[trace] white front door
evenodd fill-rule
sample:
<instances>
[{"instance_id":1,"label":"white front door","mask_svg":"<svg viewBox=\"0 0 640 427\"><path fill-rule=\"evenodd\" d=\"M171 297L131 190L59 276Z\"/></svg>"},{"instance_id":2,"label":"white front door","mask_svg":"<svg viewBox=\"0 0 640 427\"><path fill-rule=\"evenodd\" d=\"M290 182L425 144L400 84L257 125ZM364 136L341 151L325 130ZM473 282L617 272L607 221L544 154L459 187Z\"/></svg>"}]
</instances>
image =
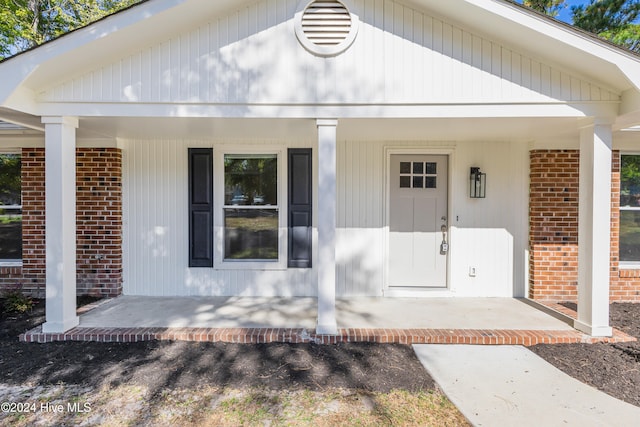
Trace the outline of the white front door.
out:
<instances>
[{"instance_id":1,"label":"white front door","mask_svg":"<svg viewBox=\"0 0 640 427\"><path fill-rule=\"evenodd\" d=\"M448 157L444 155L391 155L389 241L389 287L431 287L441 288L447 286L448 225L447 198Z\"/></svg>"}]
</instances>

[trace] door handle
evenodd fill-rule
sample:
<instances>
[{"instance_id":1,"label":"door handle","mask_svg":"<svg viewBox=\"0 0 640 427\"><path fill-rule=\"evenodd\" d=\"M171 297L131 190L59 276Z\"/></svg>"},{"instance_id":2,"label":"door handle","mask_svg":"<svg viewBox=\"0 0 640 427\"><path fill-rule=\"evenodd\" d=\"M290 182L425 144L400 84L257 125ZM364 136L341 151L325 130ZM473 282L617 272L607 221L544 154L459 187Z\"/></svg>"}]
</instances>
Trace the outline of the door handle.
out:
<instances>
[{"instance_id":1,"label":"door handle","mask_svg":"<svg viewBox=\"0 0 640 427\"><path fill-rule=\"evenodd\" d=\"M447 240L447 227L446 223L441 225L442 238L442 242L440 246L440 251L441 255L446 255L449 249L449 246Z\"/></svg>"}]
</instances>

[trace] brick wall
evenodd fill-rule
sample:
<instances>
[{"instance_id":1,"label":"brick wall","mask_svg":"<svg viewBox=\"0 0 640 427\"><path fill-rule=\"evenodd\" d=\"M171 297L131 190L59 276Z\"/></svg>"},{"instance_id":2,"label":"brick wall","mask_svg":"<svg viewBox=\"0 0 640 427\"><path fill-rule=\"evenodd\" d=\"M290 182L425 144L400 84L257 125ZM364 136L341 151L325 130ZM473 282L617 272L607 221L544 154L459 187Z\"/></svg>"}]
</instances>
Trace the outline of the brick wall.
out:
<instances>
[{"instance_id":1,"label":"brick wall","mask_svg":"<svg viewBox=\"0 0 640 427\"><path fill-rule=\"evenodd\" d=\"M23 253L22 267L0 268L0 286L14 286L19 283L24 290L33 295L44 296L45 286L45 255L46 251L44 239L45 227L45 165L44 149L32 148L24 148L22 152L21 170L23 215L22 219Z\"/></svg>"},{"instance_id":2,"label":"brick wall","mask_svg":"<svg viewBox=\"0 0 640 427\"><path fill-rule=\"evenodd\" d=\"M79 294L115 296L121 294L122 288L122 157L120 149L79 149L76 154L77 172L77 288Z\"/></svg>"},{"instance_id":3,"label":"brick wall","mask_svg":"<svg viewBox=\"0 0 640 427\"><path fill-rule=\"evenodd\" d=\"M535 150L530 152L530 226L529 233L530 251L529 262L530 272L529 277L530 297L539 300L577 302L578 252L579 150ZM611 239L610 276L610 301L640 301L640 270L619 270L618 259L620 171L620 152L614 152L612 158Z\"/></svg>"},{"instance_id":4,"label":"brick wall","mask_svg":"<svg viewBox=\"0 0 640 427\"><path fill-rule=\"evenodd\" d=\"M575 150L536 150L530 152L530 195L529 218L530 266L529 281L530 297L538 300L577 301L578 224L579 151Z\"/></svg>"},{"instance_id":5,"label":"brick wall","mask_svg":"<svg viewBox=\"0 0 640 427\"><path fill-rule=\"evenodd\" d=\"M93 295L116 296L122 292L122 192L121 171L122 157L120 149L89 149L81 148L76 150L77 174L76 178L77 194L76 216L77 222L77 295ZM12 286L18 283L22 284L23 289L36 296L43 297L45 292L45 164L44 148L24 148L22 152L23 251L23 267L0 267L0 287Z\"/></svg>"}]
</instances>

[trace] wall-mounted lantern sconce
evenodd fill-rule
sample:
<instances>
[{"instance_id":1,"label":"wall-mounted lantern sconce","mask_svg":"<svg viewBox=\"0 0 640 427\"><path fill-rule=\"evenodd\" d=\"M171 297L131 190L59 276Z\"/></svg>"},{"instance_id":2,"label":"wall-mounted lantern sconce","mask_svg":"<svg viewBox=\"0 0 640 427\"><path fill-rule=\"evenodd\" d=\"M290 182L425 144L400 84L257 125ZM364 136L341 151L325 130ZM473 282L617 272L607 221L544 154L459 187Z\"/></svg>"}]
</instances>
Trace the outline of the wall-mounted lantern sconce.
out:
<instances>
[{"instance_id":1,"label":"wall-mounted lantern sconce","mask_svg":"<svg viewBox=\"0 0 640 427\"><path fill-rule=\"evenodd\" d=\"M470 198L485 198L486 194L486 173L482 173L479 167L470 167Z\"/></svg>"}]
</instances>

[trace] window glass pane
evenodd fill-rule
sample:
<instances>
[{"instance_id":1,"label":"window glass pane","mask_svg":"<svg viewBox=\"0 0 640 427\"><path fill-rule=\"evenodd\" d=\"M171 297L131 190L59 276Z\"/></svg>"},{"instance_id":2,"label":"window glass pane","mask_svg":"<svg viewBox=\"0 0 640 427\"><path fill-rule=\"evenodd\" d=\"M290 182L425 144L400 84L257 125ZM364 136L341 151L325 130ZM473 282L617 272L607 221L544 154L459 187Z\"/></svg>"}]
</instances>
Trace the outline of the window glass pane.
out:
<instances>
[{"instance_id":1,"label":"window glass pane","mask_svg":"<svg viewBox=\"0 0 640 427\"><path fill-rule=\"evenodd\" d=\"M0 206L21 205L21 162L20 155L12 154L0 154Z\"/></svg>"},{"instance_id":2,"label":"window glass pane","mask_svg":"<svg viewBox=\"0 0 640 427\"><path fill-rule=\"evenodd\" d=\"M620 244L619 253L620 261L640 261L640 211L620 211Z\"/></svg>"},{"instance_id":3,"label":"window glass pane","mask_svg":"<svg viewBox=\"0 0 640 427\"><path fill-rule=\"evenodd\" d=\"M276 155L225 155L225 205L277 205L277 159Z\"/></svg>"},{"instance_id":4,"label":"window glass pane","mask_svg":"<svg viewBox=\"0 0 640 427\"><path fill-rule=\"evenodd\" d=\"M621 207L627 206L636 207L640 207L640 155L623 155L621 158L621 181L620 204Z\"/></svg>"},{"instance_id":5,"label":"window glass pane","mask_svg":"<svg viewBox=\"0 0 640 427\"><path fill-rule=\"evenodd\" d=\"M437 172L437 163L433 162L427 162L426 165L426 174L436 174Z\"/></svg>"},{"instance_id":6,"label":"window glass pane","mask_svg":"<svg viewBox=\"0 0 640 427\"><path fill-rule=\"evenodd\" d=\"M400 188L410 188L411 186L411 177L409 176L401 176L400 179Z\"/></svg>"},{"instance_id":7,"label":"window glass pane","mask_svg":"<svg viewBox=\"0 0 640 427\"><path fill-rule=\"evenodd\" d=\"M400 173L406 174L411 173L411 163L409 162L401 162L400 165Z\"/></svg>"},{"instance_id":8,"label":"window glass pane","mask_svg":"<svg viewBox=\"0 0 640 427\"><path fill-rule=\"evenodd\" d=\"M22 257L22 214L21 209L6 209L0 208L0 260L20 260Z\"/></svg>"},{"instance_id":9,"label":"window glass pane","mask_svg":"<svg viewBox=\"0 0 640 427\"><path fill-rule=\"evenodd\" d=\"M0 260L20 260L22 257L22 220L21 197L21 160L20 155L12 154L0 154Z\"/></svg>"},{"instance_id":10,"label":"window glass pane","mask_svg":"<svg viewBox=\"0 0 640 427\"><path fill-rule=\"evenodd\" d=\"M426 177L425 180L425 188L429 188L431 189L436 188L437 177Z\"/></svg>"},{"instance_id":11,"label":"window glass pane","mask_svg":"<svg viewBox=\"0 0 640 427\"><path fill-rule=\"evenodd\" d=\"M423 174L424 168L424 164L421 162L414 162L413 165L413 173L416 174Z\"/></svg>"},{"instance_id":12,"label":"window glass pane","mask_svg":"<svg viewBox=\"0 0 640 427\"><path fill-rule=\"evenodd\" d=\"M278 260L278 209L244 209L224 208L225 233L224 252L226 260Z\"/></svg>"},{"instance_id":13,"label":"window glass pane","mask_svg":"<svg viewBox=\"0 0 640 427\"><path fill-rule=\"evenodd\" d=\"M423 177L421 176L414 176L413 179L413 188L422 188L424 187L423 182Z\"/></svg>"}]
</instances>

